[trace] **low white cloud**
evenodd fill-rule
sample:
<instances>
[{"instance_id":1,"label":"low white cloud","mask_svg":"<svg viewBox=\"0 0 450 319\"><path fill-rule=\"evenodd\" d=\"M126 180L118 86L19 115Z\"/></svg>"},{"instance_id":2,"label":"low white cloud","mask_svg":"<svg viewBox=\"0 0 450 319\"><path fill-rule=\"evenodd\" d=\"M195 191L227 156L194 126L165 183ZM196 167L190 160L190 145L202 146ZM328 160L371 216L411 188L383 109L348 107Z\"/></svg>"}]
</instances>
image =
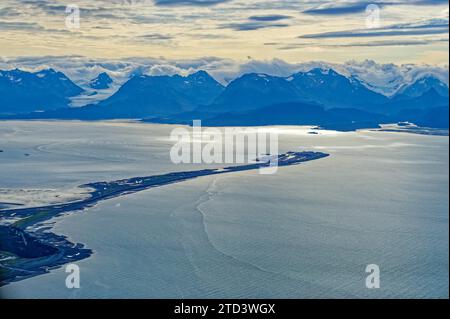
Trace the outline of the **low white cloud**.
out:
<instances>
[{"instance_id":1,"label":"low white cloud","mask_svg":"<svg viewBox=\"0 0 450 319\"><path fill-rule=\"evenodd\" d=\"M172 60L152 58L132 58L117 60L111 60L95 59L77 56L48 57L38 57L0 58L0 69L10 69L19 68L30 71L36 71L45 68L53 68L63 72L79 85L84 86L101 72L106 72L114 79L114 88L117 88L131 77L135 75L172 75L176 74L187 75L199 70L205 70L221 83L226 84L243 74L250 73L263 73L271 75L286 77L300 71L305 72L315 68L332 69L345 76L353 76L364 82L366 86L375 91L389 96L393 94L404 85L412 83L419 78L430 75L434 76L449 85L449 70L448 65L381 64L371 60L355 61L350 61L341 64L316 61L297 63L289 63L281 59L265 60L254 60L249 57L248 61L238 61L209 57L185 60Z\"/></svg>"}]
</instances>

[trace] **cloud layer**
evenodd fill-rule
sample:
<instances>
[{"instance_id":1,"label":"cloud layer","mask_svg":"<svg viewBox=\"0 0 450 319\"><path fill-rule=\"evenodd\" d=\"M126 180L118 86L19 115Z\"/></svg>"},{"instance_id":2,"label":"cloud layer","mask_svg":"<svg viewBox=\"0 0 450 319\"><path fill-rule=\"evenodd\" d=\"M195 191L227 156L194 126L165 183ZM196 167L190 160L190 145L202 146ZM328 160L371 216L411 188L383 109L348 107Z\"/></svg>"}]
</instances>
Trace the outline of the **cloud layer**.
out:
<instances>
[{"instance_id":1,"label":"cloud layer","mask_svg":"<svg viewBox=\"0 0 450 319\"><path fill-rule=\"evenodd\" d=\"M80 8L80 28L69 28L66 22L72 12L66 12L67 0L2 0L0 6L0 57L15 57L31 54L42 55L77 55L108 58L137 56L141 57L154 56L180 60L211 56L243 61L249 57L260 60L278 58L293 62L317 59L338 62L343 62L354 56L385 62L443 64L448 58L448 2L441 0L388 0L384 1L338 0L333 1L293 0L274 1L270 0L75 0L70 2ZM376 27L366 25L375 5L379 9Z\"/></svg>"}]
</instances>

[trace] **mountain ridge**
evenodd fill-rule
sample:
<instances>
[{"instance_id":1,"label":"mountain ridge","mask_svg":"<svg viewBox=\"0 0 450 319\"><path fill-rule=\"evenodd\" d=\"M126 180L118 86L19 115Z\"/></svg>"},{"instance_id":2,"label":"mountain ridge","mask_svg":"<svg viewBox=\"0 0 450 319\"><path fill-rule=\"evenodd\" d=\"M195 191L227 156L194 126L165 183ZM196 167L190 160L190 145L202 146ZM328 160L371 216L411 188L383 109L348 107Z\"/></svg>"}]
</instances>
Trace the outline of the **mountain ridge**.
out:
<instances>
[{"instance_id":1,"label":"mountain ridge","mask_svg":"<svg viewBox=\"0 0 450 319\"><path fill-rule=\"evenodd\" d=\"M62 73L52 69L48 69L32 73L20 70L0 71L0 93L3 83L21 88L23 82L31 80L41 84L48 80L46 88L50 91L57 89L60 98L47 104L50 106L43 109L26 108L15 115L4 111L4 106L0 102L0 114L3 113L3 118L48 118L89 120L94 119L113 119L126 118L141 119L150 118L173 122L185 122L190 116L203 117L211 122L215 116L227 114L235 119L240 116L240 125L246 125L243 114L255 111L269 112L274 105L317 105L325 111L324 116L338 116L339 122L357 116L370 115L378 121L382 119L393 119L406 120L408 109L414 116L409 117L418 121L427 111L428 123L438 122L433 112L442 112L442 108L448 107L448 99L443 96L448 90L441 92L445 84L434 78L419 79L393 97L388 97L370 90L355 76L345 76L331 69L315 68L305 72L298 72L286 77L273 76L265 73L246 73L232 81L225 87L218 82L206 71L197 71L186 76L178 75L135 75L128 80L112 95L98 103L76 108L67 107L68 97L82 93L81 89ZM274 125L285 122L278 115L272 117ZM54 96L43 94L40 99ZM317 109L310 108L312 115ZM42 92L38 90L38 97ZM346 113L345 119L341 116Z\"/></svg>"},{"instance_id":2,"label":"mountain ridge","mask_svg":"<svg viewBox=\"0 0 450 319\"><path fill-rule=\"evenodd\" d=\"M68 106L70 102L70 97L76 96L82 93L84 90L73 82L64 74L53 69L46 69L36 72L29 72L15 69L7 71L0 71L0 114L8 114L21 113L35 111L43 111Z\"/></svg>"}]
</instances>

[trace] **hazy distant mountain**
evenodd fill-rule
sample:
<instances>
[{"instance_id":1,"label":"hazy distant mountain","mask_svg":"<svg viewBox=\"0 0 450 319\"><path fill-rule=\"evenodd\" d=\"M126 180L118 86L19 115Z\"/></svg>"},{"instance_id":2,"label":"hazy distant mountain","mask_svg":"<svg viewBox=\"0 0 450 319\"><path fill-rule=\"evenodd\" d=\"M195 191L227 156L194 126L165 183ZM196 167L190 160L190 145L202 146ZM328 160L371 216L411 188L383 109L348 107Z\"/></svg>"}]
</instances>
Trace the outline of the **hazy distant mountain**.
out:
<instances>
[{"instance_id":1,"label":"hazy distant mountain","mask_svg":"<svg viewBox=\"0 0 450 319\"><path fill-rule=\"evenodd\" d=\"M417 80L413 83L408 85L403 86L398 92L397 95L400 95L412 97L416 97L420 96L429 91L433 89L441 96L449 98L449 87L444 83L435 77L431 76L427 76Z\"/></svg>"},{"instance_id":2,"label":"hazy distant mountain","mask_svg":"<svg viewBox=\"0 0 450 319\"><path fill-rule=\"evenodd\" d=\"M114 94L110 97L96 104L92 104L87 106L74 108L63 108L40 113L32 113L25 116L21 116L21 118L41 118L74 119L88 120L99 119L142 118L160 116L164 116L192 110L203 104L209 104L224 90L223 86L216 81L206 72L201 71L185 77L179 75L169 76L153 76L141 75L135 76L130 79Z\"/></svg>"},{"instance_id":3,"label":"hazy distant mountain","mask_svg":"<svg viewBox=\"0 0 450 319\"><path fill-rule=\"evenodd\" d=\"M298 92L292 84L285 79L280 77L271 76L264 74L250 73L252 74L246 74L233 81L228 85L220 96L215 100L211 106L203 107L202 110L208 110L213 112L244 111L276 103L289 102L298 101L302 99Z\"/></svg>"},{"instance_id":4,"label":"hazy distant mountain","mask_svg":"<svg viewBox=\"0 0 450 319\"><path fill-rule=\"evenodd\" d=\"M20 113L53 109L64 107L70 103L69 98L79 94L84 91L62 73L51 69L44 70L34 73L32 73L16 69L9 71L0 71L0 114Z\"/></svg>"},{"instance_id":5,"label":"hazy distant mountain","mask_svg":"<svg viewBox=\"0 0 450 319\"><path fill-rule=\"evenodd\" d=\"M307 100L313 101L322 105L326 108L341 107L349 107L367 110L371 109L373 105L385 104L388 100L385 96L367 89L360 81L352 77L347 78L331 69L326 70L317 68L307 72L300 72L288 78L287 81L290 81L298 91L300 96Z\"/></svg>"},{"instance_id":6,"label":"hazy distant mountain","mask_svg":"<svg viewBox=\"0 0 450 319\"><path fill-rule=\"evenodd\" d=\"M409 109L429 109L431 108L449 106L449 102L448 97L445 97L439 94L434 88L430 88L429 90L416 97L411 97L404 94L394 96L389 102L382 106L383 107L379 110L385 113L392 114L396 113L402 110Z\"/></svg>"},{"instance_id":7,"label":"hazy distant mountain","mask_svg":"<svg viewBox=\"0 0 450 319\"><path fill-rule=\"evenodd\" d=\"M88 85L90 88L99 90L108 89L113 82L113 81L109 75L105 72L102 72L95 78L90 81Z\"/></svg>"},{"instance_id":8,"label":"hazy distant mountain","mask_svg":"<svg viewBox=\"0 0 450 319\"><path fill-rule=\"evenodd\" d=\"M153 119L152 122L167 123L179 123L188 124L194 119L202 119L204 125L215 126L246 126L269 125L319 125L324 128L340 130L351 130L362 128L378 127L379 124L407 121L423 126L441 128L448 128L448 99L441 96L433 88L417 97L398 96L390 100L386 99L386 104L373 105L373 109L369 111L353 108L325 108L317 103L303 102L276 103L253 109L240 111L236 110L223 111L218 114L203 112L190 112L178 114L165 118Z\"/></svg>"},{"instance_id":9,"label":"hazy distant mountain","mask_svg":"<svg viewBox=\"0 0 450 319\"><path fill-rule=\"evenodd\" d=\"M418 116L411 117L410 121L414 123L419 126L425 127L438 128L444 128L449 129L449 106L446 107L438 107L425 110L417 115Z\"/></svg>"},{"instance_id":10,"label":"hazy distant mountain","mask_svg":"<svg viewBox=\"0 0 450 319\"><path fill-rule=\"evenodd\" d=\"M300 71L305 73L313 69L331 69L348 78L356 78L370 90L377 92L389 97L393 96L403 87L412 83L419 79L429 76L435 77L448 85L448 65L436 66L437 65L378 63L360 56L355 60L348 61L344 63L334 63L322 61L311 61L299 63L289 63L278 58L263 61L252 59L244 61L233 61L219 58L207 59L202 58L186 61L182 63L172 60L163 59L133 58L122 59L90 58L75 56L55 57L51 56L35 57L28 56L0 60L0 69L11 68L11 65L17 65L26 68L33 68L39 65L46 65L62 72L68 71L72 80L76 83L84 84L87 80L95 78L100 72L106 72L113 78L114 84L123 83L133 76L145 74L149 72L165 72L161 70L175 69L182 73L192 70L210 70L215 79L224 85L244 74L253 73L261 73L283 77L287 77Z\"/></svg>"},{"instance_id":11,"label":"hazy distant mountain","mask_svg":"<svg viewBox=\"0 0 450 319\"><path fill-rule=\"evenodd\" d=\"M142 75L133 77L128 81L112 96L97 105L103 109L105 117L111 113L118 117L133 118L154 115L162 115L185 111L189 111L201 105L209 104L222 92L224 88L206 72L202 71L184 77L179 75L169 76L150 76Z\"/></svg>"},{"instance_id":12,"label":"hazy distant mountain","mask_svg":"<svg viewBox=\"0 0 450 319\"><path fill-rule=\"evenodd\" d=\"M410 98L405 95L398 95L389 103L385 106L389 113L395 117L398 121L408 121L420 126L438 128L449 128L449 101L448 97L444 97L439 94L434 87L419 96Z\"/></svg>"},{"instance_id":13,"label":"hazy distant mountain","mask_svg":"<svg viewBox=\"0 0 450 319\"><path fill-rule=\"evenodd\" d=\"M307 72L300 72L288 77L279 77L256 73L245 74L233 81L225 88L203 70L185 77L179 75L169 76L159 76L137 75L128 80L116 93L99 103L77 108L64 107L52 110L61 105L66 105L68 96L79 94L81 90L61 73L50 70L39 72L35 74L16 70L9 73L1 73L0 82L3 88L4 96L9 96L12 105L19 105L17 113L43 110L47 111L12 116L8 118L26 118L30 119L43 118L92 120L97 119L138 118L160 123L189 123L195 119L202 119L206 125L298 125L302 124L317 125L328 128L347 130L365 127L375 127L381 123L390 123L398 121L407 121L432 127L445 127L449 123L441 117L448 113L448 98L442 95L442 83L430 77L417 81L413 84L404 88L402 92L390 98L370 90L356 78L344 76L330 69L315 68ZM109 75L99 75L92 83L99 87L108 82ZM31 102L39 99L46 103L46 108L32 107L26 108ZM19 102L24 99L28 103L15 103L14 96L15 91Z\"/></svg>"},{"instance_id":14,"label":"hazy distant mountain","mask_svg":"<svg viewBox=\"0 0 450 319\"><path fill-rule=\"evenodd\" d=\"M209 109L214 112L235 111L243 111L257 108L275 103L292 102L310 102L322 105L326 108L341 107L349 108L347 107L369 110L375 105L386 103L388 98L378 93L371 91L354 78L348 78L339 74L332 70L314 69L308 72L301 72L286 78L271 76L263 74L247 74L231 82L224 91L214 102ZM208 109L204 107L203 110Z\"/></svg>"},{"instance_id":15,"label":"hazy distant mountain","mask_svg":"<svg viewBox=\"0 0 450 319\"><path fill-rule=\"evenodd\" d=\"M237 113L225 113L203 120L203 125L214 126L250 126L273 125L319 125L325 128L343 130L352 130L365 127L378 127L378 123L383 123L387 121L387 117L379 114L370 113L362 110L352 109L340 109L336 108L327 110L318 105L301 102L296 102L292 103L284 103L271 105L256 109Z\"/></svg>"},{"instance_id":16,"label":"hazy distant mountain","mask_svg":"<svg viewBox=\"0 0 450 319\"><path fill-rule=\"evenodd\" d=\"M435 107L427 109L405 109L399 112L395 117L398 121L407 121L415 124L422 127L439 128L449 129L449 109L448 105L443 107Z\"/></svg>"}]
</instances>

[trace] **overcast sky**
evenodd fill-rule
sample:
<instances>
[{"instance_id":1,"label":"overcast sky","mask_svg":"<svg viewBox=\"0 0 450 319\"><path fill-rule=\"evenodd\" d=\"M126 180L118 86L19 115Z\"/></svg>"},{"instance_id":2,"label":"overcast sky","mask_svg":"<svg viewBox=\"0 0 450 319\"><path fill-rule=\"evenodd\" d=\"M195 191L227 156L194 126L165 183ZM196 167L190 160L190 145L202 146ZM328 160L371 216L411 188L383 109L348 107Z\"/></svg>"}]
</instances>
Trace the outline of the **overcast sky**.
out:
<instances>
[{"instance_id":1,"label":"overcast sky","mask_svg":"<svg viewBox=\"0 0 450 319\"><path fill-rule=\"evenodd\" d=\"M388 0L381 2L373 2L379 9L379 23L376 18L378 12L371 10L373 18L368 18L367 6L372 3L365 1L310 1L288 0L71 0L0 0L0 57L63 55L79 55L95 58L148 57L174 59L186 59L204 57L216 57L243 61L251 59L264 60L276 58L291 62L318 60L337 62L352 60L374 59L378 62L448 64L448 32L449 10L447 1L437 0ZM66 24L66 7L68 3L78 5L80 9L80 28L69 28Z\"/></svg>"}]
</instances>

